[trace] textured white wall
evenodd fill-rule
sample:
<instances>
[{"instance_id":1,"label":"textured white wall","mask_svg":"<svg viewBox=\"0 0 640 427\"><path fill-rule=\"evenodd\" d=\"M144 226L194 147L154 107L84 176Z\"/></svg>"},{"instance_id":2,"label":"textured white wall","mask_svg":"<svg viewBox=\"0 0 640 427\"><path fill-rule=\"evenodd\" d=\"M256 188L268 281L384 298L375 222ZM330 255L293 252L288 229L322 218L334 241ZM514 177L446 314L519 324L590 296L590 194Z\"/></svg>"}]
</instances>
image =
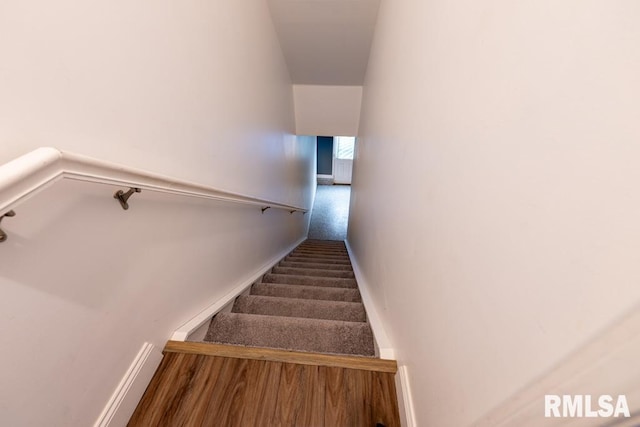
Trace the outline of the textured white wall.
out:
<instances>
[{"instance_id":1,"label":"textured white wall","mask_svg":"<svg viewBox=\"0 0 640 427\"><path fill-rule=\"evenodd\" d=\"M296 130L298 135L343 136L357 136L359 122L362 93L362 86L334 86L312 85L293 85L295 112Z\"/></svg>"},{"instance_id":2,"label":"textured white wall","mask_svg":"<svg viewBox=\"0 0 640 427\"><path fill-rule=\"evenodd\" d=\"M358 146L354 169L349 239L396 348L400 364L408 366L419 426L466 426L500 403L640 302L640 194L638 190L640 146L640 49L639 3L634 1L492 2L399 0L382 2L364 91Z\"/></svg>"},{"instance_id":3,"label":"textured white wall","mask_svg":"<svg viewBox=\"0 0 640 427\"><path fill-rule=\"evenodd\" d=\"M187 1L179 5L167 0L147 4L122 1L95 3L69 0L53 3L42 0L28 0L24 2L3 4L0 16L0 86L2 95L0 105L0 161L5 162L37 147L49 145L178 177L240 191L283 199L281 182L287 178L287 168L292 142L286 135L295 133L291 85L267 6L244 1L234 3Z\"/></svg>"},{"instance_id":4,"label":"textured white wall","mask_svg":"<svg viewBox=\"0 0 640 427\"><path fill-rule=\"evenodd\" d=\"M28 0L3 3L0 9L0 164L41 146L50 146L262 198L311 207L315 177L315 139L295 137L292 88L265 2L240 2L157 1L152 3L59 1ZM2 222L10 240L0 245L0 335L8 349L0 357L0 420L9 426L90 425L94 421L145 340L161 348L173 330L255 272L264 263L307 233L309 216L273 210L261 214L259 209L143 192L132 197L130 211L123 211L112 198L115 187L63 181L16 208L17 216Z\"/></svg>"}]
</instances>

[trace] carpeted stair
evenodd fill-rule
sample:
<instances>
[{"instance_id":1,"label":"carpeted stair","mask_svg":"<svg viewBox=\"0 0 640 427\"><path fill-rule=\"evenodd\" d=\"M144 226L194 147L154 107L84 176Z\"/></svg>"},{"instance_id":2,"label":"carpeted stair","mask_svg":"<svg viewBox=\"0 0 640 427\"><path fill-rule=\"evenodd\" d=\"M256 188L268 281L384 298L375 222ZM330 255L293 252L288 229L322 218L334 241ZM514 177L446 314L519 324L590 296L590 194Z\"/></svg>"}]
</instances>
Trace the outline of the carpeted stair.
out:
<instances>
[{"instance_id":1,"label":"carpeted stair","mask_svg":"<svg viewBox=\"0 0 640 427\"><path fill-rule=\"evenodd\" d=\"M306 240L252 286L250 294L237 297L230 313L219 313L213 318L204 340L218 343L323 353L374 356L373 336L365 312L346 248L342 241Z\"/></svg>"}]
</instances>

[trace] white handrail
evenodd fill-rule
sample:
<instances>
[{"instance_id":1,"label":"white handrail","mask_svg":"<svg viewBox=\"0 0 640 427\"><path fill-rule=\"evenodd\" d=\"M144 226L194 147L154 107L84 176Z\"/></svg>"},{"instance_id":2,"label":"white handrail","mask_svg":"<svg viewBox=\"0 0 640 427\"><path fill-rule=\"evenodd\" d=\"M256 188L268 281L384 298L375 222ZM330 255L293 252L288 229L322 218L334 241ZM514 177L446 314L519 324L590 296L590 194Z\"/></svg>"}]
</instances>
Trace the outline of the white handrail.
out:
<instances>
[{"instance_id":1,"label":"white handrail","mask_svg":"<svg viewBox=\"0 0 640 427\"><path fill-rule=\"evenodd\" d=\"M146 190L193 197L239 203L306 213L307 209L210 187L116 164L48 147L38 149L0 166L0 216L21 202L36 194L61 179L66 179L139 188Z\"/></svg>"}]
</instances>

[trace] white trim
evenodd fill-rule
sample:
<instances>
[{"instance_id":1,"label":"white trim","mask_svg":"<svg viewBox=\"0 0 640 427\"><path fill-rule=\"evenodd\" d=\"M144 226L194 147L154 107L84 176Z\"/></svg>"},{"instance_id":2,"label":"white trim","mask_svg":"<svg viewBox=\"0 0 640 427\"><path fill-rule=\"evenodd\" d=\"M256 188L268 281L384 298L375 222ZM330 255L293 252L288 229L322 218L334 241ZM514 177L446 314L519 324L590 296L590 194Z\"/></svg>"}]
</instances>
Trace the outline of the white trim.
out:
<instances>
[{"instance_id":1,"label":"white trim","mask_svg":"<svg viewBox=\"0 0 640 427\"><path fill-rule=\"evenodd\" d=\"M95 423L93 427L107 427L111 425L117 426L124 425L128 422L162 359L162 355L158 350L154 351L154 345L145 342L112 395L107 404Z\"/></svg>"},{"instance_id":2,"label":"white trim","mask_svg":"<svg viewBox=\"0 0 640 427\"><path fill-rule=\"evenodd\" d=\"M337 145L335 136L332 136L332 170L331 177L334 178L335 176L335 164L337 149Z\"/></svg>"},{"instance_id":3,"label":"white trim","mask_svg":"<svg viewBox=\"0 0 640 427\"><path fill-rule=\"evenodd\" d=\"M0 215L5 213L18 204L55 182L63 178L75 180L132 187L178 195L225 201L262 206L269 206L273 208L306 212L304 208L210 187L116 164L62 151L55 148L46 147L37 149L5 164L0 167Z\"/></svg>"},{"instance_id":4,"label":"white trim","mask_svg":"<svg viewBox=\"0 0 640 427\"><path fill-rule=\"evenodd\" d=\"M370 292L368 284L363 275L360 269L356 258L347 239L345 244L350 257L353 269L368 319L371 326L374 337L379 353L379 357L383 359L396 359L394 350L383 326L383 323L379 315Z\"/></svg>"},{"instance_id":5,"label":"white trim","mask_svg":"<svg viewBox=\"0 0 640 427\"><path fill-rule=\"evenodd\" d=\"M318 178L327 179L331 179L335 176L332 175L324 174L317 174L316 177Z\"/></svg>"},{"instance_id":6,"label":"white trim","mask_svg":"<svg viewBox=\"0 0 640 427\"><path fill-rule=\"evenodd\" d=\"M353 270L367 315L368 320L371 326L378 355L381 359L396 359L395 349L393 348L384 328L382 320L379 315L369 289L368 283L364 277L348 240L345 240L345 244L350 257ZM404 426L409 427L416 427L415 415L412 396L409 381L408 374L406 366L399 366L396 378L396 384L399 382L400 387L397 387L397 393L402 406L399 408Z\"/></svg>"},{"instance_id":7,"label":"white trim","mask_svg":"<svg viewBox=\"0 0 640 427\"><path fill-rule=\"evenodd\" d=\"M402 404L403 425L407 427L416 427L417 425L415 418L415 413L407 368L406 364L398 367L398 379L400 386L398 389L400 399L399 399Z\"/></svg>"},{"instance_id":8,"label":"white trim","mask_svg":"<svg viewBox=\"0 0 640 427\"><path fill-rule=\"evenodd\" d=\"M178 341L186 341L189 335L211 319L218 312L253 284L263 275L288 254L296 247L308 238L305 236L299 240L290 247L276 256L266 263L254 274L248 279L236 286L224 296L211 304L191 319L178 328L172 335L171 340Z\"/></svg>"}]
</instances>

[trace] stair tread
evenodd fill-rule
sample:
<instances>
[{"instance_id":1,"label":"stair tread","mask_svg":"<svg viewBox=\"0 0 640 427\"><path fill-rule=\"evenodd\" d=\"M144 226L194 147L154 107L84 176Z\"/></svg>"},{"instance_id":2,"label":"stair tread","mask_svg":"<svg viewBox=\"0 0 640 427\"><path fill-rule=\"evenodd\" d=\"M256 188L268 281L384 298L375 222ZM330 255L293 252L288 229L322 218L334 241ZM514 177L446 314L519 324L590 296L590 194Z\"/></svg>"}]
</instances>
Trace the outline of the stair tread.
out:
<instances>
[{"instance_id":1,"label":"stair tread","mask_svg":"<svg viewBox=\"0 0 640 427\"><path fill-rule=\"evenodd\" d=\"M263 276L262 281L264 283L274 283L295 284L317 286L342 287L357 288L356 280L352 278L315 277L311 276L305 276L285 274L268 273Z\"/></svg>"},{"instance_id":2,"label":"stair tread","mask_svg":"<svg viewBox=\"0 0 640 427\"><path fill-rule=\"evenodd\" d=\"M344 247L339 247L337 246L333 247L329 246L307 245L301 245L294 249L301 250L320 251L337 252L346 253L347 249Z\"/></svg>"},{"instance_id":3,"label":"stair tread","mask_svg":"<svg viewBox=\"0 0 640 427\"><path fill-rule=\"evenodd\" d=\"M344 242L344 240L333 240L313 239L307 239L301 244L312 244L333 245L339 245L346 246Z\"/></svg>"},{"instance_id":4,"label":"stair tread","mask_svg":"<svg viewBox=\"0 0 640 427\"><path fill-rule=\"evenodd\" d=\"M353 279L355 274L351 271L346 271L325 269L293 267L273 266L271 273L278 274L283 274L298 275L310 277L325 277L344 278L348 278Z\"/></svg>"},{"instance_id":5,"label":"stair tread","mask_svg":"<svg viewBox=\"0 0 640 427\"><path fill-rule=\"evenodd\" d=\"M347 265L351 266L351 263L349 259L339 260L324 258L309 257L305 256L292 255L288 255L285 259L286 261L295 262L308 262L319 263L334 264Z\"/></svg>"},{"instance_id":6,"label":"stair tread","mask_svg":"<svg viewBox=\"0 0 640 427\"><path fill-rule=\"evenodd\" d=\"M271 348L339 354L356 354L368 356L374 356L373 337L368 323L333 320L297 318L251 314L228 313L220 313L215 316L204 341Z\"/></svg>"},{"instance_id":7,"label":"stair tread","mask_svg":"<svg viewBox=\"0 0 640 427\"><path fill-rule=\"evenodd\" d=\"M301 251L318 252L332 254L348 254L347 250L346 249L338 248L334 248L314 247L304 246L300 246L294 249L297 251Z\"/></svg>"},{"instance_id":8,"label":"stair tread","mask_svg":"<svg viewBox=\"0 0 640 427\"><path fill-rule=\"evenodd\" d=\"M320 258L335 259L344 260L348 260L349 258L348 254L330 254L321 252L313 251L305 251L295 250L290 253L290 255L295 256L304 256Z\"/></svg>"},{"instance_id":9,"label":"stair tread","mask_svg":"<svg viewBox=\"0 0 640 427\"><path fill-rule=\"evenodd\" d=\"M293 252L288 255L291 256L305 258L315 258L328 260L349 261L351 259L347 256L338 256L322 254L314 253L297 252Z\"/></svg>"},{"instance_id":10,"label":"stair tread","mask_svg":"<svg viewBox=\"0 0 640 427\"><path fill-rule=\"evenodd\" d=\"M294 298L253 295L244 295L237 298L232 310L235 313L258 314L264 315L294 317L334 320L341 320L355 322L365 322L366 318L363 303L353 302L318 300L302 300Z\"/></svg>"},{"instance_id":11,"label":"stair tread","mask_svg":"<svg viewBox=\"0 0 640 427\"><path fill-rule=\"evenodd\" d=\"M360 294L357 288L347 288L325 287L289 284L269 283L255 283L251 289L251 294L267 296L280 296L299 299L332 300L337 301L342 301L361 302Z\"/></svg>"},{"instance_id":12,"label":"stair tread","mask_svg":"<svg viewBox=\"0 0 640 427\"><path fill-rule=\"evenodd\" d=\"M284 267L303 268L307 268L324 270L347 271L354 271L350 265L332 264L318 263L298 262L286 261L282 260L278 265Z\"/></svg>"}]
</instances>

